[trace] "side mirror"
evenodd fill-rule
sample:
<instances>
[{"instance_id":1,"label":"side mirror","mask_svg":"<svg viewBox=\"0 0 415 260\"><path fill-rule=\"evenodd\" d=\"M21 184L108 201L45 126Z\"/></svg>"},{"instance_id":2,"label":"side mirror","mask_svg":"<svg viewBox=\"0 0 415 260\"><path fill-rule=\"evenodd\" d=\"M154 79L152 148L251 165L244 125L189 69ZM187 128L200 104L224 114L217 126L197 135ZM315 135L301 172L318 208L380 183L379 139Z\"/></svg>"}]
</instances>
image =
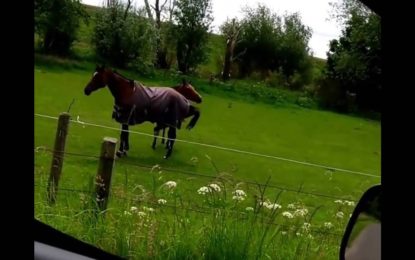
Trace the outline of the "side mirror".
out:
<instances>
[{"instance_id":1,"label":"side mirror","mask_svg":"<svg viewBox=\"0 0 415 260\"><path fill-rule=\"evenodd\" d=\"M340 260L346 260L369 259L374 260L381 259L381 212L380 208L381 192L381 185L376 185L366 191L358 203L349 221L341 243L340 252Z\"/></svg>"}]
</instances>

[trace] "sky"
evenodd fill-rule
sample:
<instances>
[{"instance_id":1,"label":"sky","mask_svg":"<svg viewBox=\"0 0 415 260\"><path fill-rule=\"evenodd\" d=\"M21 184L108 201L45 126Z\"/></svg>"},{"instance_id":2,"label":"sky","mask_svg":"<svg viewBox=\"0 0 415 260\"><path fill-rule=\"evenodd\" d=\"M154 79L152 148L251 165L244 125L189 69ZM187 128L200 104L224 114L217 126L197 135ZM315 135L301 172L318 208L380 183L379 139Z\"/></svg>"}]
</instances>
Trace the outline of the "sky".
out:
<instances>
[{"instance_id":1,"label":"sky","mask_svg":"<svg viewBox=\"0 0 415 260\"><path fill-rule=\"evenodd\" d=\"M291 13L297 12L301 15L303 23L312 29L312 36L309 42L309 46L312 51L313 56L326 59L326 53L329 48L329 41L339 37L341 29L334 20L328 20L331 9L328 2L333 2L337 0L212 0L212 8L214 20L212 23L213 31L217 32L219 27L226 19L235 17L242 18L243 14L241 11L244 6L255 7L260 3L265 5L278 14L282 15L286 12ZM82 3L90 5L102 6L103 0L81 0ZM138 7L144 6L144 0L133 0L135 5ZM149 0L150 4L156 2L153 0Z\"/></svg>"}]
</instances>

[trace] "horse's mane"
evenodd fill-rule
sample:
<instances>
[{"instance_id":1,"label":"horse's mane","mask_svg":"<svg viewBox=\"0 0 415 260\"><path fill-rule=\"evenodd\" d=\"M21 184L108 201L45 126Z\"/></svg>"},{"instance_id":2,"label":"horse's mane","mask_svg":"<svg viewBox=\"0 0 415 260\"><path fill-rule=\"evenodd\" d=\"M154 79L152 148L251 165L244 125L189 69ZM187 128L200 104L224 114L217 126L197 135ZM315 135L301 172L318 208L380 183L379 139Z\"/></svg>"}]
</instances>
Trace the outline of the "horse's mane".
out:
<instances>
[{"instance_id":1,"label":"horse's mane","mask_svg":"<svg viewBox=\"0 0 415 260\"><path fill-rule=\"evenodd\" d=\"M122 78L130 82L130 86L133 87L134 85L134 80L132 79L130 79L122 75L115 70L112 71L112 72Z\"/></svg>"}]
</instances>

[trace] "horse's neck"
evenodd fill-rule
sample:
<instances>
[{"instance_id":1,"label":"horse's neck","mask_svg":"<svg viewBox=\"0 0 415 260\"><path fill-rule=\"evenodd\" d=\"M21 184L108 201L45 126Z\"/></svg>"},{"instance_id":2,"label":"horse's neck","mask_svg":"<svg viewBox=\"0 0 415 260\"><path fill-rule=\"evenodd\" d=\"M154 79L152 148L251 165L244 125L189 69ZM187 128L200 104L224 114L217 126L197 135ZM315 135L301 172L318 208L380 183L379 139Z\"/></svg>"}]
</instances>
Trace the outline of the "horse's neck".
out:
<instances>
[{"instance_id":1,"label":"horse's neck","mask_svg":"<svg viewBox=\"0 0 415 260\"><path fill-rule=\"evenodd\" d=\"M131 82L113 73L112 74L108 82L108 86L115 100L115 103L120 104L122 104L127 103L129 98L133 95L134 91L134 87L130 86Z\"/></svg>"}]
</instances>

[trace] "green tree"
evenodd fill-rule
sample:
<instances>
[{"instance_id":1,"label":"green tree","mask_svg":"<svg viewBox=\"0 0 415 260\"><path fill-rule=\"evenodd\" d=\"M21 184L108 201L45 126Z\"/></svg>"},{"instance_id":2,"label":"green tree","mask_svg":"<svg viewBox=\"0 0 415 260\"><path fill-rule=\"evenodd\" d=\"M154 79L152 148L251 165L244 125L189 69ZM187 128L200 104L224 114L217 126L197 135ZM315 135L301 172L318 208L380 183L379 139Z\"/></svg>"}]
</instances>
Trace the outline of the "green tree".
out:
<instances>
[{"instance_id":1,"label":"green tree","mask_svg":"<svg viewBox=\"0 0 415 260\"><path fill-rule=\"evenodd\" d=\"M244 53L238 61L239 69L241 76L248 76L254 71L278 70L280 65L278 56L281 44L282 30L282 22L280 17L273 13L272 13L270 9L263 5L258 5L258 8L245 8L244 13L244 17L242 21L242 30L240 34L240 41L235 48L235 52Z\"/></svg>"},{"instance_id":2,"label":"green tree","mask_svg":"<svg viewBox=\"0 0 415 260\"><path fill-rule=\"evenodd\" d=\"M171 35L174 31L172 23L173 15L176 5L176 0L154 0L152 5L148 0L145 0L145 9L148 17L153 24L156 29L157 33L156 44L156 59L155 64L158 68L165 69L170 68L171 62L171 56L170 58L172 52L171 47L172 43L172 39Z\"/></svg>"},{"instance_id":3,"label":"green tree","mask_svg":"<svg viewBox=\"0 0 415 260\"><path fill-rule=\"evenodd\" d=\"M380 17L369 11L365 6L358 4L354 6L351 0L346 0L341 7L339 17L349 17L344 22L344 26L341 37L330 42L330 49L327 54L326 79L335 80L340 83L333 85L329 84L325 84L326 88L339 88L336 92L338 96L322 100L323 104L327 106L345 110L346 108L339 107L338 104L342 104L346 107L349 94L355 95L356 104L360 110L372 110L380 112L381 82L381 51L380 38L381 34ZM341 14L345 12L347 16ZM323 88L321 92L327 90Z\"/></svg>"},{"instance_id":4,"label":"green tree","mask_svg":"<svg viewBox=\"0 0 415 260\"><path fill-rule=\"evenodd\" d=\"M131 4L124 4L119 1L111 1L111 4L101 12L97 13L96 20L96 25L93 32L92 38L92 42L95 47L95 50L98 56L109 62L113 65L119 67L126 67L130 65L139 69L147 69L153 66L155 58L155 53L156 31L151 21L144 17L145 13L143 9L137 10L130 8Z\"/></svg>"},{"instance_id":5,"label":"green tree","mask_svg":"<svg viewBox=\"0 0 415 260\"><path fill-rule=\"evenodd\" d=\"M288 14L282 17L272 13L270 9L263 5L258 5L257 8L246 8L244 18L242 21L242 29L235 51L243 54L238 61L241 76L247 76L255 71L259 71L264 76L268 75L269 71L277 73L276 77L282 79L284 84L288 85L293 88L298 89L311 80L312 70L312 63L309 54L308 43L312 33L310 28L302 23L301 18L298 13Z\"/></svg>"},{"instance_id":6,"label":"green tree","mask_svg":"<svg viewBox=\"0 0 415 260\"><path fill-rule=\"evenodd\" d=\"M41 49L46 53L51 53L61 55L65 55L69 54L72 44L76 38L76 33L82 18L86 23L89 17L79 0L35 0L34 15L35 24L34 25L36 34L37 32L41 38Z\"/></svg>"},{"instance_id":7,"label":"green tree","mask_svg":"<svg viewBox=\"0 0 415 260\"><path fill-rule=\"evenodd\" d=\"M286 78L289 86L294 89L298 89L311 81L312 73L312 62L309 54L310 50L309 51L308 43L312 35L312 29L302 23L301 18L298 13L295 13L284 16L284 27L281 39L281 44L279 57L281 69L283 74Z\"/></svg>"},{"instance_id":8,"label":"green tree","mask_svg":"<svg viewBox=\"0 0 415 260\"><path fill-rule=\"evenodd\" d=\"M207 49L208 33L210 25L213 20L212 14L211 0L178 0L176 3L176 8L174 14L174 19L177 24L175 27L175 35L177 40L176 51L178 66L179 70L186 74L191 70L196 68L197 65L205 61L207 57Z\"/></svg>"}]
</instances>

